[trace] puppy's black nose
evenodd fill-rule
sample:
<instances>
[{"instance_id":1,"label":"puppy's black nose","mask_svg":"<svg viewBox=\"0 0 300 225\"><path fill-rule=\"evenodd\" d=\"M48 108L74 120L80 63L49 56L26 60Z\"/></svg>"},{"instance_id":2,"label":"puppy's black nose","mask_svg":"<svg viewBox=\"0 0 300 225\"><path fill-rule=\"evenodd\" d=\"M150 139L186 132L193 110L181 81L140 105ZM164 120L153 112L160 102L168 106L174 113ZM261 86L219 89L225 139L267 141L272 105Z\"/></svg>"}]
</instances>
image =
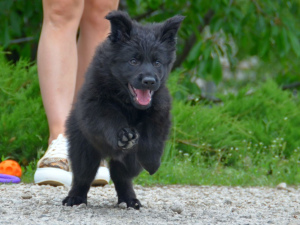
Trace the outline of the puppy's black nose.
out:
<instances>
[{"instance_id":1,"label":"puppy's black nose","mask_svg":"<svg viewBox=\"0 0 300 225\"><path fill-rule=\"evenodd\" d=\"M142 80L142 84L149 88L150 88L156 85L156 79L152 77L144 77Z\"/></svg>"}]
</instances>

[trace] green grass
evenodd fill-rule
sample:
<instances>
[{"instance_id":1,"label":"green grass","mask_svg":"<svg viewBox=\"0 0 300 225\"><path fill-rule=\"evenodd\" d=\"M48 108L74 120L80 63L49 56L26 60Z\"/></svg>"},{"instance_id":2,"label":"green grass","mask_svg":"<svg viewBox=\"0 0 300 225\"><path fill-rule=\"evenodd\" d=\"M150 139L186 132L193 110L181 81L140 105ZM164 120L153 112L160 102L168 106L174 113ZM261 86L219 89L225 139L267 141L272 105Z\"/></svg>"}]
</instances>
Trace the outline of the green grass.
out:
<instances>
[{"instance_id":1,"label":"green grass","mask_svg":"<svg viewBox=\"0 0 300 225\"><path fill-rule=\"evenodd\" d=\"M171 92L174 97L172 113L173 117L173 125L169 140L166 145L161 167L155 175L151 176L145 171L135 179L135 183L146 185L163 184L223 185L239 185L243 186L264 185L274 186L282 181L295 186L300 183L300 135L299 98L294 96L288 91L282 91L272 79L258 84L256 87L242 87L236 95L230 94L217 96L223 100L222 104L211 104L207 102L200 102L193 104L187 100L187 94L189 90L178 83L181 72L177 71L170 75L169 85ZM39 89L36 67L37 65L21 60L15 65L5 62L3 55L0 56L0 156L4 159L9 158L14 159L22 165L23 173L22 182L32 182L37 160L41 157L47 147L48 129ZM247 93L252 88L251 94Z\"/></svg>"}]
</instances>

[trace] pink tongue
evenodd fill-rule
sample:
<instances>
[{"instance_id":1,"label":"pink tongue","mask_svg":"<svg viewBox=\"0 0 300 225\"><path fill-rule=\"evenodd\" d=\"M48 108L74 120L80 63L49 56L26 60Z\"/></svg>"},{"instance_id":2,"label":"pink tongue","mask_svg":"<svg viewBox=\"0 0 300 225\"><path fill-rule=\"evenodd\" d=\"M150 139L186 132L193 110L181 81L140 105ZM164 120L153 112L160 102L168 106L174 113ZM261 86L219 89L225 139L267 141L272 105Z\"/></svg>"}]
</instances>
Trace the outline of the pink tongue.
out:
<instances>
[{"instance_id":1,"label":"pink tongue","mask_svg":"<svg viewBox=\"0 0 300 225\"><path fill-rule=\"evenodd\" d=\"M137 100L140 105L148 105L150 103L151 99L151 97L150 90L147 90L135 89L135 92L137 96Z\"/></svg>"}]
</instances>

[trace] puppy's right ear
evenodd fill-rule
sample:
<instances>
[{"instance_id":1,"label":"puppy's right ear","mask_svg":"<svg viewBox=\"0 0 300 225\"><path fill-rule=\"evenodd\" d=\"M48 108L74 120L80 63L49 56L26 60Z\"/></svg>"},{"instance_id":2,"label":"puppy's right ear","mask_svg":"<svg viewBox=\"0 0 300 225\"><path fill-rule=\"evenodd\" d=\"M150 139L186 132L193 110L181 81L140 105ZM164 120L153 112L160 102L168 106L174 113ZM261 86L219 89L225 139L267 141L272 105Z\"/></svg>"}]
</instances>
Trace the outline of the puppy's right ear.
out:
<instances>
[{"instance_id":1,"label":"puppy's right ear","mask_svg":"<svg viewBox=\"0 0 300 225\"><path fill-rule=\"evenodd\" d=\"M184 19L185 17L183 16L177 15L173 17L168 19L169 20L165 21L162 27L161 34L161 41L173 44L177 43L176 42L176 35L181 23Z\"/></svg>"},{"instance_id":2,"label":"puppy's right ear","mask_svg":"<svg viewBox=\"0 0 300 225\"><path fill-rule=\"evenodd\" d=\"M113 11L109 13L105 18L109 20L111 24L111 32L109 36L109 38L112 42L125 41L130 39L130 34L132 27L132 22L128 14L124 12L120 11Z\"/></svg>"}]
</instances>

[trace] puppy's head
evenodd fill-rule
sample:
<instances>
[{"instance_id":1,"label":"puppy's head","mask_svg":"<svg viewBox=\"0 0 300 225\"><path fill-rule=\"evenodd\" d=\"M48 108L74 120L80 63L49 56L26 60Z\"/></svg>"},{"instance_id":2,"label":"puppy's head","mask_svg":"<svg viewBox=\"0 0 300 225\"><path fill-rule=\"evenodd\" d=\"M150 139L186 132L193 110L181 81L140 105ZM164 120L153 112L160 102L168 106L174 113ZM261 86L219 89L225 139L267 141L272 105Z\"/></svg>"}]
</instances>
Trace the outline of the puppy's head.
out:
<instances>
[{"instance_id":1,"label":"puppy's head","mask_svg":"<svg viewBox=\"0 0 300 225\"><path fill-rule=\"evenodd\" d=\"M175 60L175 55L176 35L179 27L184 17L182 16L175 16L162 23L143 25L131 20L127 13L119 11L114 11L105 16L111 22L111 32L109 36L109 40L113 53L113 58L111 61L111 70L112 74L121 84L121 85L130 97L132 104L139 109L148 109L151 105L152 97L165 81Z\"/></svg>"}]
</instances>

